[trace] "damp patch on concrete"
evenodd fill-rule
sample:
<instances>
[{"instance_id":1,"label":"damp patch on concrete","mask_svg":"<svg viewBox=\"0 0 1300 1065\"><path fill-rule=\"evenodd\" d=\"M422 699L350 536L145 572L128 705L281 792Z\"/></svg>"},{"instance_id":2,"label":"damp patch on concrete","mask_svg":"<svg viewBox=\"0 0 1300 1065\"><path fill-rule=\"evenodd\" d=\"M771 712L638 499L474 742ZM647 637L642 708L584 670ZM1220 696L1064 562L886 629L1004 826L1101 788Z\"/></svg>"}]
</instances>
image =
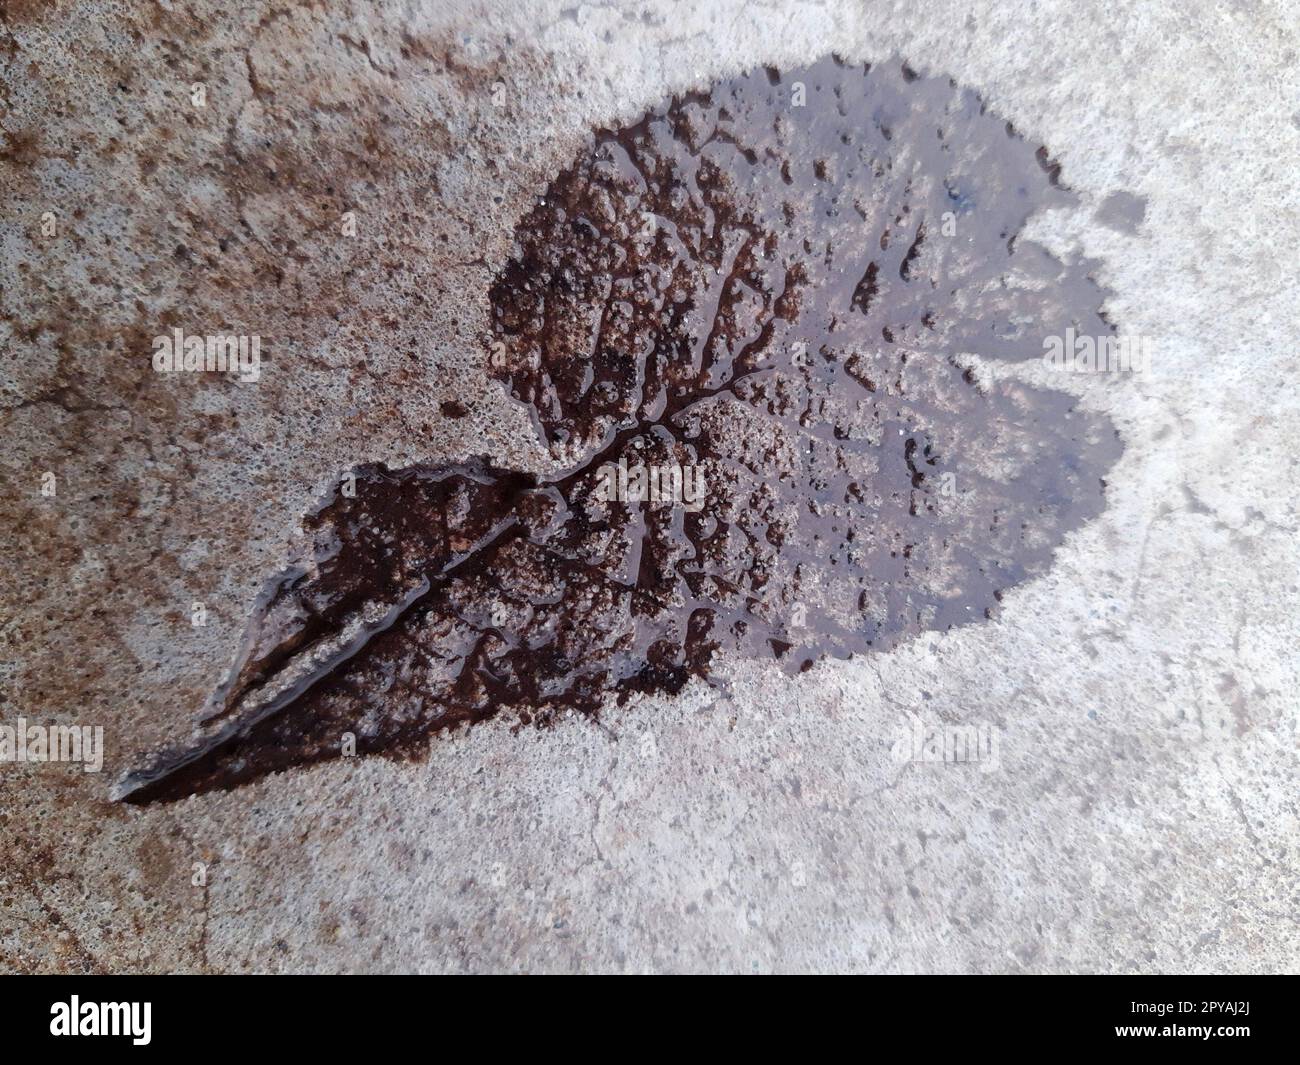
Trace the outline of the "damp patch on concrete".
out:
<instances>
[{"instance_id":1,"label":"damp patch on concrete","mask_svg":"<svg viewBox=\"0 0 1300 1065\"><path fill-rule=\"evenodd\" d=\"M1110 334L1087 263L1067 264L1019 236L1032 213L1073 202L1051 155L989 111L974 92L895 63L870 68L829 59L799 70L760 69L670 102L631 126L598 132L517 226L515 253L492 284L488 369L527 410L554 469L541 475L477 463L353 469L306 519L301 560L267 586L229 679L210 701L201 739L125 779L118 796L143 802L229 787L278 769L348 754L418 752L431 734L509 711L523 724L546 724L568 709L591 715L637 691L674 692L748 657L802 672L820 659L887 649L924 630L943 630L991 617L1005 589L1045 571L1064 535L1101 512L1105 475L1122 450L1113 426L1062 392L976 379L964 356L1021 361L1041 355L1046 336Z\"/></svg>"},{"instance_id":2,"label":"damp patch on concrete","mask_svg":"<svg viewBox=\"0 0 1300 1065\"><path fill-rule=\"evenodd\" d=\"M1145 218L1147 203L1145 198L1123 190L1119 190L1110 194L1102 203L1097 213L1097 220L1112 229L1128 234L1135 233Z\"/></svg>"}]
</instances>

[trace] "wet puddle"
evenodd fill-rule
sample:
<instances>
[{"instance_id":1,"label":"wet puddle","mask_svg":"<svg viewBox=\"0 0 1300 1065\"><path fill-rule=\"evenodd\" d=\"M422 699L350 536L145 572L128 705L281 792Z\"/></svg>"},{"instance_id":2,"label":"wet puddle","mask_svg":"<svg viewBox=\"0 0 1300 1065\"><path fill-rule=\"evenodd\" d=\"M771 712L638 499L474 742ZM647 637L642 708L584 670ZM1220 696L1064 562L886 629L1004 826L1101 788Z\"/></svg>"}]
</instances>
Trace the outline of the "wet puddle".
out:
<instances>
[{"instance_id":1,"label":"wet puddle","mask_svg":"<svg viewBox=\"0 0 1300 1065\"><path fill-rule=\"evenodd\" d=\"M1041 356L1046 335L1111 333L1085 266L1069 266L1018 236L1029 214L1072 202L1047 151L1025 140L970 92L895 63L869 69L828 59L800 71L759 70L669 103L630 127L598 133L518 225L516 251L491 288L490 371L526 409L558 472L541 476L473 464L355 469L305 521L309 560L273 581L253 615L240 661L211 704L203 741L127 778L122 789L130 801L163 800L235 785L272 771L350 753L422 751L431 733L507 713L524 724L547 723L569 709L592 715L634 692L673 692L750 657L794 671L990 617L1005 589L1046 570L1063 535L1101 512L1105 474L1122 449L1112 426L1065 394L1011 383L984 386L959 363L963 352L1012 361Z\"/></svg>"}]
</instances>

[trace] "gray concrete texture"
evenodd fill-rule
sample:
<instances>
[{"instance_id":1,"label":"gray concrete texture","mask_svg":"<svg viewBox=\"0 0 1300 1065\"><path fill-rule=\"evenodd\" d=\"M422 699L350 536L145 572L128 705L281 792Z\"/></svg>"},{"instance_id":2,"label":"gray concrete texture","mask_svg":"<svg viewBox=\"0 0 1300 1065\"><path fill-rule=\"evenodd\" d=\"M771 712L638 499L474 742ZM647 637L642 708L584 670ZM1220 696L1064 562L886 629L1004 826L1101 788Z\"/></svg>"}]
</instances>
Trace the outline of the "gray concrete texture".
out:
<instances>
[{"instance_id":1,"label":"gray concrete texture","mask_svg":"<svg viewBox=\"0 0 1300 1065\"><path fill-rule=\"evenodd\" d=\"M666 3L9 3L0 28L0 418L4 532L0 539L0 719L104 726L104 772L40 763L0 764L0 971L462 971L1283 972L1300 963L1300 813L1297 809L1300 371L1300 11L1294 3ZM260 586L287 558L303 511L349 466L485 455L524 469L547 462L523 413L484 371L488 283L509 254L516 220L595 128L634 119L669 96L760 64L797 65L833 51L857 61L903 56L920 72L952 76L1055 155L1080 203L1033 218L1028 233L1068 262L1090 257L1120 332L1154 339L1150 373L1060 376L1037 364L978 366L978 373L1071 390L1117 425L1125 443L1100 517L1067 536L1049 573L1008 593L995 619L791 677L770 666L736 663L725 688L701 684L540 731L495 722L434 740L426 758L341 760L169 805L134 808L110 802L112 782L163 744L182 742L230 663ZM259 383L215 388L151 371L149 337L195 321L272 337ZM900 763L890 747L915 718L925 725L976 724L998 737L997 765ZM355 205L358 236L338 236L339 201ZM471 417L450 422L439 404L456 397Z\"/></svg>"}]
</instances>

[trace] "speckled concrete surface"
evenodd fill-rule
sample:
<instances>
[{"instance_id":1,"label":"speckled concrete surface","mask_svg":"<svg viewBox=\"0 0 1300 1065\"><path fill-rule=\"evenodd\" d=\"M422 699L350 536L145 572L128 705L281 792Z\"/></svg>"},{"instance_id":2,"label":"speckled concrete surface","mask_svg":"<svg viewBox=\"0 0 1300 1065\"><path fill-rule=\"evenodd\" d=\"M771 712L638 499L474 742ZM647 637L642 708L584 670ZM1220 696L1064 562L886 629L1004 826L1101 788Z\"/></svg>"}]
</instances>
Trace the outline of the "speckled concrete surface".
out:
<instances>
[{"instance_id":1,"label":"speckled concrete surface","mask_svg":"<svg viewBox=\"0 0 1300 1065\"><path fill-rule=\"evenodd\" d=\"M102 774L34 763L0 765L0 969L7 971L680 971L1290 971L1300 962L1300 818L1297 813L1297 446L1300 322L1300 19L1294 3L1240 3L1199 11L1168 3L913 4L136 4L8 4L0 40L0 313L3 512L0 719L103 725L108 749ZM483 371L487 283L509 252L514 221L594 126L634 118L669 94L757 64L805 62L830 51L869 61L902 54L920 71L950 74L1054 153L1081 206L1034 220L1030 233L1066 258L1094 257L1120 331L1156 341L1150 373L1061 378L1040 366L979 368L1074 390L1117 423L1126 442L1102 517L1068 538L1048 576L1010 592L996 620L792 678L773 670L737 669L726 691L701 687L536 733L494 724L436 740L423 761L341 761L169 806L132 809L109 802L111 783L158 745L188 737L197 710L228 667L258 587L284 560L303 509L348 466L489 453L521 466L543 461L526 420ZM261 381L210 383L151 371L149 338L176 326L266 337ZM935 765L890 757L913 714L925 725L975 723L997 737L997 765ZM455 396L472 412L448 421L439 405Z\"/></svg>"}]
</instances>

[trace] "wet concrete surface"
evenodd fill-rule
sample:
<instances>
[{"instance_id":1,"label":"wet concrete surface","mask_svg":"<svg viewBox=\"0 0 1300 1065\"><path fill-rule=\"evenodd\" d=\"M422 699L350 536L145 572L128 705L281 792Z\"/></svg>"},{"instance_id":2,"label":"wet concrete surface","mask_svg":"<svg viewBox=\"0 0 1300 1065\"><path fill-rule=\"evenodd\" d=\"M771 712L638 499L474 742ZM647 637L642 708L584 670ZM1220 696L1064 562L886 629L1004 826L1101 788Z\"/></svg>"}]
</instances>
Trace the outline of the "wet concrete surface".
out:
<instances>
[{"instance_id":1,"label":"wet concrete surface","mask_svg":"<svg viewBox=\"0 0 1300 1065\"><path fill-rule=\"evenodd\" d=\"M105 726L105 771L32 763L1 766L0 965L15 970L1284 970L1297 961L1294 386L1296 194L1285 164L1295 151L1296 34L1282 9L1260 4L1198 19L1162 5L1118 9L1105 23L1062 4L1012 16L978 6L641 5L536 9L273 8L192 18L153 5L79 30L19 8L1 45L6 202L4 313L4 719ZM362 563L361 598L403 597L439 556L424 531L349 540L345 532L411 519L403 494L482 456L514 494L463 511L475 523L505 514L528 533L417 615L444 652L453 634L555 652L628 682L611 710L606 675L582 699L542 697L574 671L493 660L501 692L466 691L464 720L507 713L453 733L391 691L412 678L395 639L292 706L296 733L334 754L342 721L404 758L343 757L164 805L112 802L122 775L201 737L200 716L248 682L245 626L274 613L267 649L296 644L265 584L306 549L341 541ZM594 534L522 504L550 484L570 514L591 510L590 453L636 442L712 472L703 518L611 506L599 584L640 587L649 611L610 597L599 632L631 632L634 651L589 642L592 587L556 599L527 544L582 557ZM1103 299L1105 328L1154 339L1151 369L1142 374L1056 374L1032 357L1043 333L1090 323ZM261 336L261 378L152 372L150 338L173 330ZM617 251L687 297L671 329L633 269L617 345L583 334ZM689 619L763 566L753 630L690 645ZM549 293L570 336L531 336L528 255L576 265L582 283ZM714 203L672 195L681 175L723 152L715 111L726 93L749 134L726 146ZM954 764L898 756L912 738L956 727L984 739L981 759ZM647 194L626 182L638 152L653 153L668 175L644 236L628 228ZM785 532L758 555L742 533L692 576L686 557L756 515ZM858 122L813 88L865 77L873 122ZM555 212L603 180L610 209L576 230ZM956 238L1013 224L1017 242L944 240L940 200L955 206ZM805 128L775 106L795 79L809 86ZM770 366L764 379L673 421L718 386ZM895 160L915 181L855 180L870 161ZM820 633L805 656L789 621L800 603ZM275 741L254 776L311 752ZM832 508L812 521L777 520L812 494ZM633 525L656 565L625 573ZM914 530L916 562L890 557L893 534ZM720 269L749 255L734 284L706 298ZM1027 284L962 289L978 269ZM777 304L792 272L807 290L798 307ZM331 495L347 470L362 470L355 499ZM979 623L952 625L946 605L978 607ZM592 377L561 364L586 343ZM835 561L850 529L870 546ZM1017 518L1015 536L991 528L990 515Z\"/></svg>"},{"instance_id":2,"label":"wet concrete surface","mask_svg":"<svg viewBox=\"0 0 1300 1065\"><path fill-rule=\"evenodd\" d=\"M553 454L574 463L539 477L475 464L356 470L303 522L313 541L306 560L273 582L245 637L246 650L212 706L208 735L129 778L122 792L136 802L225 787L286 766L376 751L422 749L428 735L514 711L524 724L549 723L564 710L594 716L635 692L679 693L691 677L713 682L716 661L744 654L805 672L821 659L887 650L905 637L989 619L1008 588L1046 569L1063 534L1101 511L1106 472L1122 450L1107 419L1080 413L1073 395L1008 385L980 389L963 358L1032 358L1045 335L1113 333L1100 316L1101 289L1020 235L1032 213L1064 202L1056 167L972 94L894 63L873 69L830 57L807 69L756 71L673 102L630 128L599 132L588 155L550 185L516 232L517 251L491 287L494 333L484 352Z\"/></svg>"}]
</instances>

